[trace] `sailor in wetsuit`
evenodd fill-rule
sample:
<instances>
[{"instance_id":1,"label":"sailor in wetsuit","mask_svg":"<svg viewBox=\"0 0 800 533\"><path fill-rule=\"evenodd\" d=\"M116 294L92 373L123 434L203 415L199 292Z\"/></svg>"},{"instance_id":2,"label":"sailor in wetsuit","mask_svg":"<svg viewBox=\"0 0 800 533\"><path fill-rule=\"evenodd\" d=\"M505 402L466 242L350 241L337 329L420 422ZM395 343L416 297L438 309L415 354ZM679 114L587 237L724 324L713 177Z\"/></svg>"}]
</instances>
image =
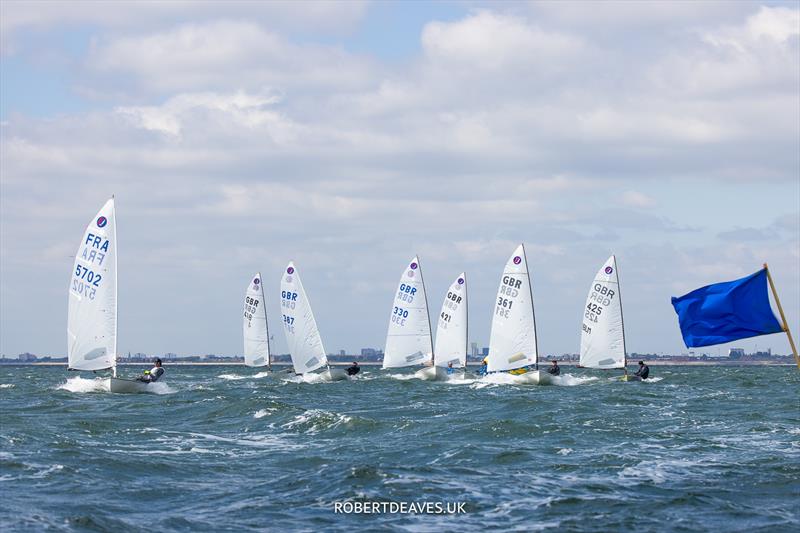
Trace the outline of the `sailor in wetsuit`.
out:
<instances>
[{"instance_id":1,"label":"sailor in wetsuit","mask_svg":"<svg viewBox=\"0 0 800 533\"><path fill-rule=\"evenodd\" d=\"M560 368L556 360L552 360L552 366L546 371L550 374L554 376L559 376L560 374Z\"/></svg>"},{"instance_id":2,"label":"sailor in wetsuit","mask_svg":"<svg viewBox=\"0 0 800 533\"><path fill-rule=\"evenodd\" d=\"M358 363L354 361L352 365L346 369L348 376L354 376L360 372L360 368Z\"/></svg>"},{"instance_id":3,"label":"sailor in wetsuit","mask_svg":"<svg viewBox=\"0 0 800 533\"><path fill-rule=\"evenodd\" d=\"M450 375L450 374L454 374L455 370L453 366L453 362L451 360L448 364L447 370L447 374Z\"/></svg>"},{"instance_id":4,"label":"sailor in wetsuit","mask_svg":"<svg viewBox=\"0 0 800 533\"><path fill-rule=\"evenodd\" d=\"M137 378L137 381L148 383L156 382L164 373L165 371L162 367L162 362L160 358L155 359L154 367L150 370L145 370L143 376Z\"/></svg>"},{"instance_id":5,"label":"sailor in wetsuit","mask_svg":"<svg viewBox=\"0 0 800 533\"><path fill-rule=\"evenodd\" d=\"M478 375L482 376L487 374L488 364L488 357L487 357L485 358L484 358L481 365L478 370Z\"/></svg>"},{"instance_id":6,"label":"sailor in wetsuit","mask_svg":"<svg viewBox=\"0 0 800 533\"><path fill-rule=\"evenodd\" d=\"M649 373L649 368L643 361L639 361L639 370L634 375L639 377L643 380L648 379Z\"/></svg>"}]
</instances>

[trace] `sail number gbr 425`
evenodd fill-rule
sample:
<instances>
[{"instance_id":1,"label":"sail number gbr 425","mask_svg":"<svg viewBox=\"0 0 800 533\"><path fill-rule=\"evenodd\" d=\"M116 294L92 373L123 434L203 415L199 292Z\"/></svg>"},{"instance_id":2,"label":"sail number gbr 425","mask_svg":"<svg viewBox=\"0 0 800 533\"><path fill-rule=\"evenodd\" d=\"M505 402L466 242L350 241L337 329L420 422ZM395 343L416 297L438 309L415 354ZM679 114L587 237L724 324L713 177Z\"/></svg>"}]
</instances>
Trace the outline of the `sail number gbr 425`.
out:
<instances>
[{"instance_id":1,"label":"sail number gbr 425","mask_svg":"<svg viewBox=\"0 0 800 533\"><path fill-rule=\"evenodd\" d=\"M589 302L586 308L584 317L587 321L597 323L599 318L603 311L603 308L610 306L613 301L616 292L597 282L593 287L593 291L589 298ZM583 330L591 334L591 328L583 323Z\"/></svg>"}]
</instances>

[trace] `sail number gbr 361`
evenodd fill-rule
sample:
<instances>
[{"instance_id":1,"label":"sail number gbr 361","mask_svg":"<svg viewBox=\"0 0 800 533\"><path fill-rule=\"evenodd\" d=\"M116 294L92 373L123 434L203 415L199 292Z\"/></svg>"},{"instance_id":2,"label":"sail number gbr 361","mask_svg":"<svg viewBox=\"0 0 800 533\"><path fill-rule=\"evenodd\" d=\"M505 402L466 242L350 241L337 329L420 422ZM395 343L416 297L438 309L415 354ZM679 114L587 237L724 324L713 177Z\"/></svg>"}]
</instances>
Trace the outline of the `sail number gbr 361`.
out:
<instances>
[{"instance_id":1,"label":"sail number gbr 361","mask_svg":"<svg viewBox=\"0 0 800 533\"><path fill-rule=\"evenodd\" d=\"M495 314L509 319L509 314L515 300L514 299L519 296L519 290L522 284L522 280L516 279L509 275L503 276L502 281L498 295L498 300L496 305Z\"/></svg>"}]
</instances>

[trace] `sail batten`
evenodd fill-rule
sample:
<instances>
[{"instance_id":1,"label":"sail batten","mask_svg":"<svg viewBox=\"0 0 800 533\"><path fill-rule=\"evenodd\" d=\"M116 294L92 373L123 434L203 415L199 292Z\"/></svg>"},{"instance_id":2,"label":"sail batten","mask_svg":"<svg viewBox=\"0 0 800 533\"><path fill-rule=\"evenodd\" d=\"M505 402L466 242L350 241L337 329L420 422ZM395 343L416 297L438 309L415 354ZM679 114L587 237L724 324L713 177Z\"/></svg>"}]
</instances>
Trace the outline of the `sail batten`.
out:
<instances>
[{"instance_id":1,"label":"sail batten","mask_svg":"<svg viewBox=\"0 0 800 533\"><path fill-rule=\"evenodd\" d=\"M292 261L287 267L282 277L281 286L281 306L284 330L294 369L297 374L303 374L328 365L327 357L312 310L297 269Z\"/></svg>"},{"instance_id":2,"label":"sail batten","mask_svg":"<svg viewBox=\"0 0 800 533\"><path fill-rule=\"evenodd\" d=\"M524 245L520 244L508 260L502 273L495 303L492 324L487 369L490 372L513 370L538 363L538 348L531 285Z\"/></svg>"},{"instance_id":3,"label":"sail batten","mask_svg":"<svg viewBox=\"0 0 800 533\"><path fill-rule=\"evenodd\" d=\"M260 273L256 273L249 283L245 296L243 314L244 362L246 366L257 367L270 365L269 344L269 339L266 310L266 304L264 296L263 281Z\"/></svg>"},{"instance_id":4,"label":"sail batten","mask_svg":"<svg viewBox=\"0 0 800 533\"><path fill-rule=\"evenodd\" d=\"M408 264L401 275L392 306L384 353L383 368L396 368L424 364L433 360L433 350L426 292L420 263L418 257L414 257Z\"/></svg>"},{"instance_id":5,"label":"sail batten","mask_svg":"<svg viewBox=\"0 0 800 533\"><path fill-rule=\"evenodd\" d=\"M67 336L68 368L76 370L92 371L109 369L115 369L117 348L117 250L115 206L113 198L108 200L87 226L75 257L69 289Z\"/></svg>"},{"instance_id":6,"label":"sail batten","mask_svg":"<svg viewBox=\"0 0 800 533\"><path fill-rule=\"evenodd\" d=\"M467 341L467 292L466 275L462 272L449 287L444 299L437 324L437 330L435 348L435 366L448 367L450 363L456 368L466 367Z\"/></svg>"},{"instance_id":7,"label":"sail batten","mask_svg":"<svg viewBox=\"0 0 800 533\"><path fill-rule=\"evenodd\" d=\"M626 355L619 282L616 260L612 254L597 273L590 288L584 308L581 330L581 342L580 365L588 368L607 369L624 368L626 363Z\"/></svg>"}]
</instances>

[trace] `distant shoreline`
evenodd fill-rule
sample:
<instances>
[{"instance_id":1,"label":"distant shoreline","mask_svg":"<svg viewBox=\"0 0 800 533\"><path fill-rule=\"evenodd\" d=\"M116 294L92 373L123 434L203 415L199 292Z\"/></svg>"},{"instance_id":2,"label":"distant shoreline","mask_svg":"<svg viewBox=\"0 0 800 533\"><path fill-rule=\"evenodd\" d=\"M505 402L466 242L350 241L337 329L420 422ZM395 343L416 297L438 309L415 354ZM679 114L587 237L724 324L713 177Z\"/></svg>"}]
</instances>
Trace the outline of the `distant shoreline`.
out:
<instances>
[{"instance_id":1,"label":"distant shoreline","mask_svg":"<svg viewBox=\"0 0 800 533\"><path fill-rule=\"evenodd\" d=\"M650 366L795 366L795 362L750 361L662 361L655 360L646 362ZM246 366L241 362L172 362L166 361L164 366ZM57 366L66 367L67 363L51 362L36 362L28 363L11 362L7 363L0 363L0 367L5 366ZM136 367L149 366L151 362L131 363L123 362L116 365L121 367L126 366ZM380 367L383 363L374 361L364 362L358 361L359 366ZM559 365L563 367L576 367L578 362L559 361ZM351 362L331 362L331 366L351 366ZM271 365L277 367L292 367L289 362L281 362ZM480 364L469 362L466 367L478 367ZM542 361L539 366L544 367L549 366L549 361ZM635 367L637 363L629 363L627 367Z\"/></svg>"}]
</instances>

